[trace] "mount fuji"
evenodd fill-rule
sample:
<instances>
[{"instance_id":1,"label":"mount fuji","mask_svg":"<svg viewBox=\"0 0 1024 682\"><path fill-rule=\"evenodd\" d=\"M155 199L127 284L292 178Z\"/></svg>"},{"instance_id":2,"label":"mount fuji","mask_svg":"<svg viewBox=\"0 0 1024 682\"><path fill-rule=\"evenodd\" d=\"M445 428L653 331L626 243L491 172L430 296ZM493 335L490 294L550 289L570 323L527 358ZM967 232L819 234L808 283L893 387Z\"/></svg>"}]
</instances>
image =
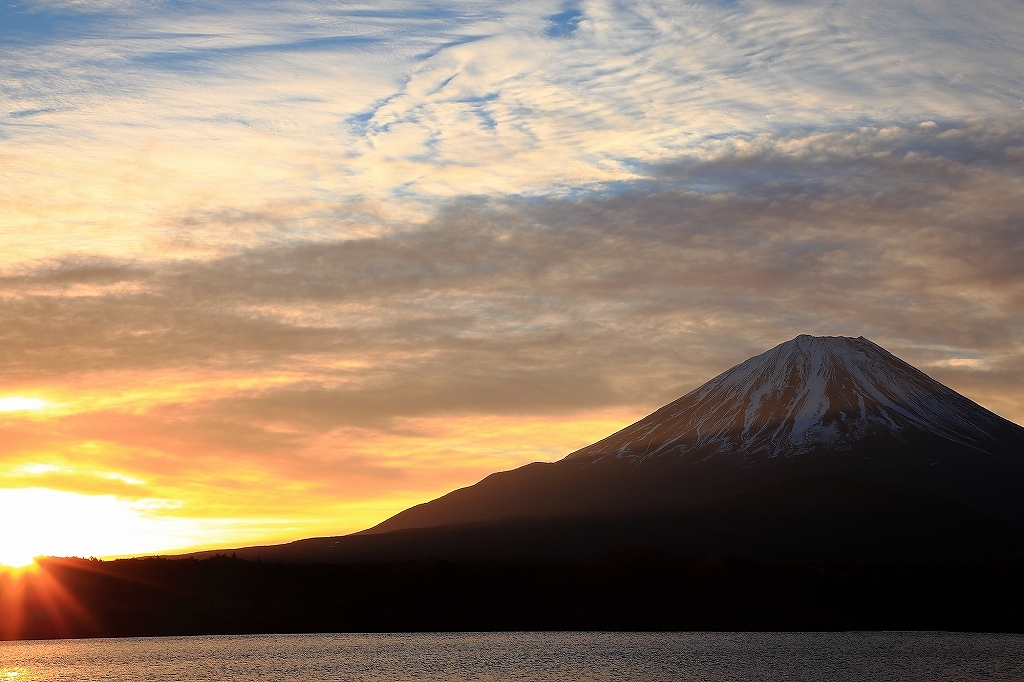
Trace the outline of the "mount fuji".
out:
<instances>
[{"instance_id":1,"label":"mount fuji","mask_svg":"<svg viewBox=\"0 0 1024 682\"><path fill-rule=\"evenodd\" d=\"M749 463L799 457L817 452L847 452L868 440L881 437L908 444L915 434L927 434L982 455L1024 462L1024 430L937 382L865 338L800 336L734 367L640 421L599 442L569 455L567 459L594 462L622 457L636 463L664 456L689 461L730 457Z\"/></svg>"},{"instance_id":2,"label":"mount fuji","mask_svg":"<svg viewBox=\"0 0 1024 682\"><path fill-rule=\"evenodd\" d=\"M535 463L489 476L478 483L408 509L361 533L261 548L264 556L323 561L438 556L580 556L645 544L677 553L724 553L771 558L967 559L1024 555L1024 429L978 405L865 338L799 336L738 365L633 424L554 463Z\"/></svg>"},{"instance_id":3,"label":"mount fuji","mask_svg":"<svg viewBox=\"0 0 1024 682\"><path fill-rule=\"evenodd\" d=\"M763 486L811 475L824 475L858 482L908 486L938 495L1004 521L1024 527L1024 429L960 395L865 338L799 336L738 365L628 427L549 465L537 463L491 476L477 484L407 510L364 533L470 522L493 521L512 516L553 516L620 513L629 510L701 507Z\"/></svg>"},{"instance_id":4,"label":"mount fuji","mask_svg":"<svg viewBox=\"0 0 1024 682\"><path fill-rule=\"evenodd\" d=\"M179 557L209 561L50 559L42 565L47 586L62 585L74 610L64 613L44 599L31 613L32 636L145 635L276 632L539 630L874 630L1022 631L1024 607L1024 430L953 391L864 338L799 336L731 369L633 424L554 463L535 463L504 472L405 511L359 534L304 539L287 544L191 553ZM83 612L91 618L70 629Z\"/></svg>"}]
</instances>

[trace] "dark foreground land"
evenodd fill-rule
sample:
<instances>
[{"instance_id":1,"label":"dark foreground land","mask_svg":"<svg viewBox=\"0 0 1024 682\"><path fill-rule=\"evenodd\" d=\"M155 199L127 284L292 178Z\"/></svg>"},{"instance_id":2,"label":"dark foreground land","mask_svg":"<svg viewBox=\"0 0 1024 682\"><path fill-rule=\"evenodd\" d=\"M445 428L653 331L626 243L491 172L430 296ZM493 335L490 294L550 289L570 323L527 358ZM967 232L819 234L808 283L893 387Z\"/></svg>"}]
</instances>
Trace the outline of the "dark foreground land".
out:
<instances>
[{"instance_id":1,"label":"dark foreground land","mask_svg":"<svg viewBox=\"0 0 1024 682\"><path fill-rule=\"evenodd\" d=\"M248 561L224 555L201 560L156 558L117 560L45 559L36 571L0 576L0 634L4 639L72 637L371 631L605 630L891 630L1024 631L1024 563L1013 561L938 564L761 562L723 557L683 558L639 548L598 559L551 563L417 561L343 564L290 564Z\"/></svg>"}]
</instances>

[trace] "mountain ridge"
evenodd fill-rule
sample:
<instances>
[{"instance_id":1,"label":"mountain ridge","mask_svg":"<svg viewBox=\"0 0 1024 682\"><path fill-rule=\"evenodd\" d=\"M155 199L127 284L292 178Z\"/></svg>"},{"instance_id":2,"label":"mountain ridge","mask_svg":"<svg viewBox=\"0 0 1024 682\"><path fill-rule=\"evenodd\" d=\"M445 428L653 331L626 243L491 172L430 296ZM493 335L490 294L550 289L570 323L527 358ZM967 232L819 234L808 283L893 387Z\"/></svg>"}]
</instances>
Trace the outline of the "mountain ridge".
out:
<instances>
[{"instance_id":1,"label":"mountain ridge","mask_svg":"<svg viewBox=\"0 0 1024 682\"><path fill-rule=\"evenodd\" d=\"M455 558L547 559L560 556L596 556L640 543L679 555L725 554L770 560L844 559L894 561L941 561L1024 557L1024 430L945 386L865 338L800 336L735 366L642 419L553 463L537 462L487 476L479 482L402 511L374 527L346 536L306 539L284 545L237 549L243 557L299 562L331 562Z\"/></svg>"},{"instance_id":2,"label":"mountain ridge","mask_svg":"<svg viewBox=\"0 0 1024 682\"><path fill-rule=\"evenodd\" d=\"M865 338L800 336L735 366L637 422L554 463L532 463L511 471L494 473L476 484L406 510L362 533L490 520L518 514L542 516L620 511L653 507L699 506L792 477L820 473L857 480L916 486L1024 527L1024 429L960 395Z\"/></svg>"},{"instance_id":3,"label":"mountain ridge","mask_svg":"<svg viewBox=\"0 0 1024 682\"><path fill-rule=\"evenodd\" d=\"M599 459L609 456L629 456L640 460L670 453L712 456L727 452L750 456L796 456L820 446L849 447L850 441L881 431L900 431L916 427L988 454L1005 450L1007 438L993 435L1013 424L947 387L863 337L816 337L801 335L737 365L635 423L591 445L569 454L566 459ZM1024 428L1016 437L1016 446L1024 449ZM636 435L644 445L642 454L637 455ZM668 431L671 435L658 441L659 431Z\"/></svg>"},{"instance_id":4,"label":"mountain ridge","mask_svg":"<svg viewBox=\"0 0 1024 682\"><path fill-rule=\"evenodd\" d=\"M650 509L600 515L542 517L526 515L506 517L498 521L468 522L379 533L303 539L288 544L193 552L179 556L203 559L227 553L240 559L305 563L381 562L415 560L558 561L597 557L641 547L679 556L731 556L764 561L834 561L854 558L863 561L956 561L1024 559L1024 531L949 500L908 486L855 482L818 473L766 485L699 508ZM901 521L895 525L888 520L896 515Z\"/></svg>"}]
</instances>

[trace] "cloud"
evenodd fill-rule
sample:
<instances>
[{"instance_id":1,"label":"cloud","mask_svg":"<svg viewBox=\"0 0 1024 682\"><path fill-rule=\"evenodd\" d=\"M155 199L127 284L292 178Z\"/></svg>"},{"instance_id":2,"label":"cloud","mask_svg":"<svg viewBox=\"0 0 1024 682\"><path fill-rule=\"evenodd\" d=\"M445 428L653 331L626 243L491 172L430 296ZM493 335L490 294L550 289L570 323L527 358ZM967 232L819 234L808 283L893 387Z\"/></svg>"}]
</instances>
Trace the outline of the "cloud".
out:
<instances>
[{"instance_id":1,"label":"cloud","mask_svg":"<svg viewBox=\"0 0 1024 682\"><path fill-rule=\"evenodd\" d=\"M1012 151L1024 144L1024 124L1015 116L953 124L851 129L832 133L762 135L728 143L705 158L652 168L652 180L614 192L570 199L468 199L451 202L431 220L361 238L259 246L209 258L146 262L72 258L7 273L0 280L4 325L0 346L5 375L27 381L93 371L155 371L170 368L291 376L290 380L247 389L204 411L251 415L252 423L279 422L318 432L346 424L385 424L391 418L455 411L509 412L574 410L638 403L654 405L760 350L800 332L862 334L938 368L962 352L1019 362L1022 327L1024 240L1019 200L1024 179Z\"/></svg>"},{"instance_id":2,"label":"cloud","mask_svg":"<svg viewBox=\"0 0 1024 682\"><path fill-rule=\"evenodd\" d=\"M190 230L188 241L172 230L186 218L251 213L283 205L363 203L405 221L431 215L445 202L469 195L563 196L642 178L650 166L706 151L722 140L799 129L825 132L857 125L879 127L1007 114L1024 104L1024 38L1012 4L993 0L966 9L952 2L807 4L761 0L738 3L659 3L584 2L462 3L338 3L268 2L243 7L228 3L68 3L6 5L4 18L19 22L17 46L0 54L0 138L4 138L6 262L80 248L113 256L176 248L186 252L285 238L322 239L330 221L316 213L289 221L285 230ZM565 35L549 36L553 21L565 24Z\"/></svg>"},{"instance_id":3,"label":"cloud","mask_svg":"<svg viewBox=\"0 0 1024 682\"><path fill-rule=\"evenodd\" d=\"M355 529L407 503L531 459L554 459L678 396L728 367L799 333L865 335L999 413L1024 422L1024 238L1020 197L1024 195L1024 29L1014 3L886 2L527 2L363 3L275 0L258 3L19 2L0 7L0 188L0 395L45 400L47 410L6 412L0 418L0 478L46 480L56 488L184 501L178 512L231 518L268 504L297 515L308 498Z\"/></svg>"}]
</instances>

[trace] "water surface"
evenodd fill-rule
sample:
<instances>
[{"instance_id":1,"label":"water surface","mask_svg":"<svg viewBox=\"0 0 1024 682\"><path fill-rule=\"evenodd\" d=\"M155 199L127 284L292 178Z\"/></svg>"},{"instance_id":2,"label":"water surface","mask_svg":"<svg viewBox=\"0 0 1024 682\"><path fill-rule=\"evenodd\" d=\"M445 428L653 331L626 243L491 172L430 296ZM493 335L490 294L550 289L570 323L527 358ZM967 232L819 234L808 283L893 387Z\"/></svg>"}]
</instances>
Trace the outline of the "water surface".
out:
<instances>
[{"instance_id":1,"label":"water surface","mask_svg":"<svg viewBox=\"0 0 1024 682\"><path fill-rule=\"evenodd\" d=\"M1024 635L936 633L450 633L441 634L340 634L225 636L0 642L0 682L58 680L123 680L182 681L186 680L281 681L341 680L357 682L452 681L511 682L560 682L630 680L654 682L909 680L913 681L1024 680Z\"/></svg>"}]
</instances>

